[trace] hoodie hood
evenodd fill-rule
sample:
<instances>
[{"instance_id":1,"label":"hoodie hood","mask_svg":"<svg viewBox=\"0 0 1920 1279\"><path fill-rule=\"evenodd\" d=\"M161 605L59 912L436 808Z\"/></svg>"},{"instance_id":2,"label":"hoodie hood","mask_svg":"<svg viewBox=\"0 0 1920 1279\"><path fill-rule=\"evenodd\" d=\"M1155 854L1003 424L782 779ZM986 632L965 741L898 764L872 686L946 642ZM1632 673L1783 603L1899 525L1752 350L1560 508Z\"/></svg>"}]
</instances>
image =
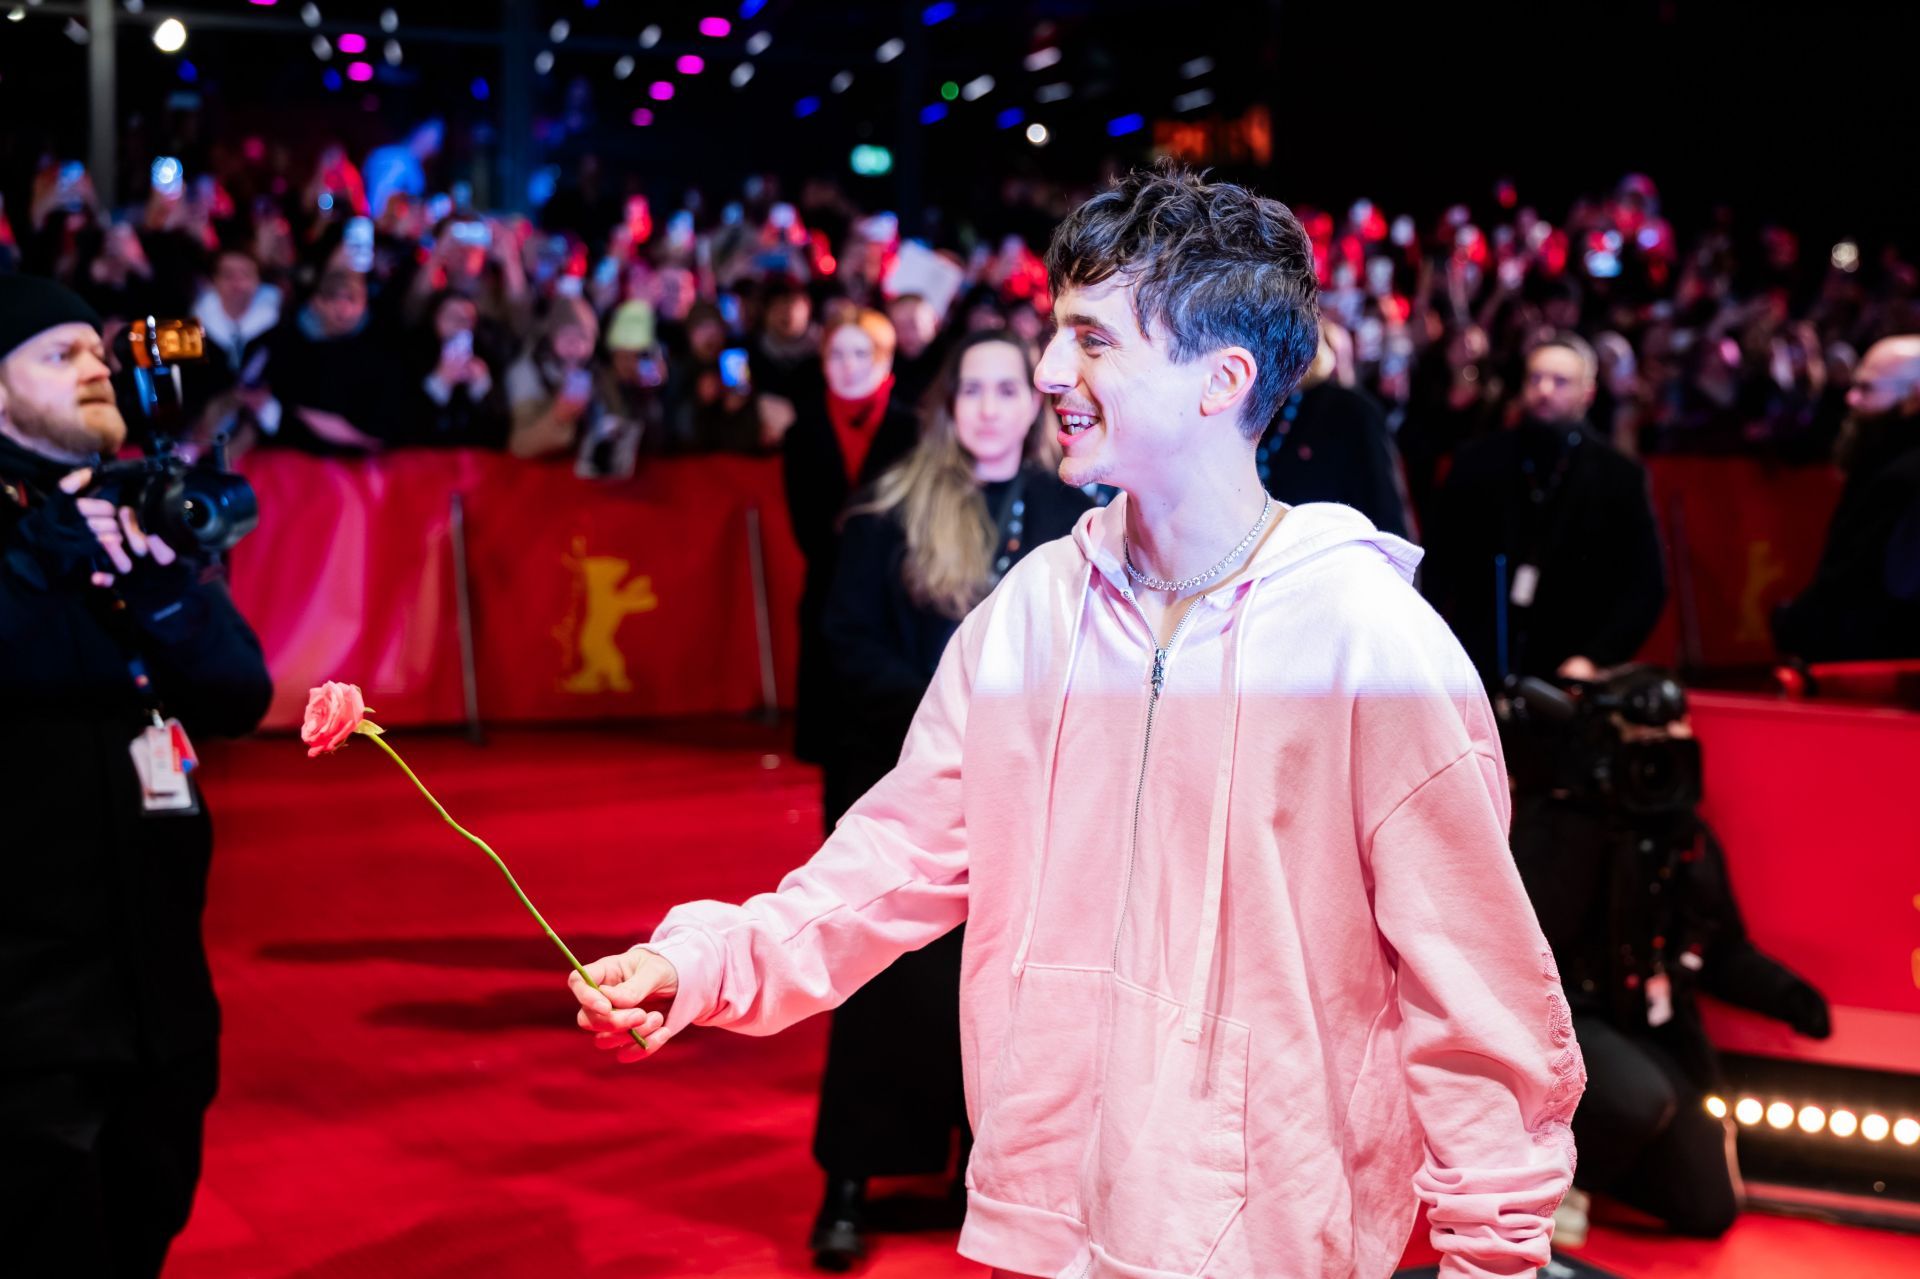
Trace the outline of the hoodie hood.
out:
<instances>
[{"instance_id":1,"label":"hoodie hood","mask_svg":"<svg viewBox=\"0 0 1920 1279\"><path fill-rule=\"evenodd\" d=\"M1279 527L1255 550L1245 584L1277 575L1330 550L1352 544L1369 544L1391 563L1404 581L1411 582L1424 551L1399 537L1379 531L1365 515L1346 505L1322 502L1289 507L1282 504ZM1090 511L1077 521L1071 537L1093 569L1124 593L1129 590L1123 564L1125 524L1128 496L1123 493L1107 506ZM1226 606L1237 592L1219 592L1202 597L1220 606Z\"/></svg>"}]
</instances>

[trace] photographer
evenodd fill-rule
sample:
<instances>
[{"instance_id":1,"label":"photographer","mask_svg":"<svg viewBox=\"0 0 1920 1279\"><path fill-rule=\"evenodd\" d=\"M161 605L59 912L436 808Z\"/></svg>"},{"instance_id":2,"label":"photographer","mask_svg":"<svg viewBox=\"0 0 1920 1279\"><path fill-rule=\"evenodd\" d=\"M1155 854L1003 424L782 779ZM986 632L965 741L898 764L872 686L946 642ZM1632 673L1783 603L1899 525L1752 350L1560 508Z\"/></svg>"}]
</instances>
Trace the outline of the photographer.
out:
<instances>
[{"instance_id":1,"label":"photographer","mask_svg":"<svg viewBox=\"0 0 1920 1279\"><path fill-rule=\"evenodd\" d=\"M154 1276L190 1211L199 1170L202 1116L216 1089L219 1016L199 930L212 843L208 816L193 777L190 739L249 732L265 712L272 690L258 643L220 585L203 579L175 547L145 533L130 509L85 494L98 463L121 448L127 425L116 406L94 312L75 294L44 278L0 277L0 709L0 812L5 812L7 887L0 895L0 1232L11 1274L75 1276Z\"/></svg>"},{"instance_id":2,"label":"photographer","mask_svg":"<svg viewBox=\"0 0 1920 1279\"><path fill-rule=\"evenodd\" d=\"M1576 1191L1603 1191L1659 1218L1680 1234L1716 1238L1730 1226L1739 1207L1726 1123L1705 1111L1704 1097L1723 1088L1695 998L1696 990L1785 1022L1803 1035L1824 1039L1830 1032L1827 1004L1817 990L1752 945L1734 898L1721 846L1698 814L1701 767L1681 687L1657 669L1632 666L1565 691L1537 680L1515 681L1497 703L1515 790L1511 839L1518 869L1559 967L1589 1082L1572 1124L1580 1154ZM1576 1245L1585 1231L1585 1199L1574 1192L1557 1216L1557 1240Z\"/></svg>"}]
</instances>

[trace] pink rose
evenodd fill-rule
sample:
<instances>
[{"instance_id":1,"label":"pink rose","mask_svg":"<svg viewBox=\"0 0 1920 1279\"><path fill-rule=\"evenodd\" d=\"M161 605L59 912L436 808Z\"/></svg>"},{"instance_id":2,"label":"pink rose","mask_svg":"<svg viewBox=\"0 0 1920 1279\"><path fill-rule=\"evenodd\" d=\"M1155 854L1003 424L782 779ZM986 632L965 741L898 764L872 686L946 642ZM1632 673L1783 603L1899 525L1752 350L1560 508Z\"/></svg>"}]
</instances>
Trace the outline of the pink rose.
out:
<instances>
[{"instance_id":1,"label":"pink rose","mask_svg":"<svg viewBox=\"0 0 1920 1279\"><path fill-rule=\"evenodd\" d=\"M357 731L367 712L362 693L357 684L329 681L310 691L301 732L302 741L308 745L310 758L336 749Z\"/></svg>"}]
</instances>

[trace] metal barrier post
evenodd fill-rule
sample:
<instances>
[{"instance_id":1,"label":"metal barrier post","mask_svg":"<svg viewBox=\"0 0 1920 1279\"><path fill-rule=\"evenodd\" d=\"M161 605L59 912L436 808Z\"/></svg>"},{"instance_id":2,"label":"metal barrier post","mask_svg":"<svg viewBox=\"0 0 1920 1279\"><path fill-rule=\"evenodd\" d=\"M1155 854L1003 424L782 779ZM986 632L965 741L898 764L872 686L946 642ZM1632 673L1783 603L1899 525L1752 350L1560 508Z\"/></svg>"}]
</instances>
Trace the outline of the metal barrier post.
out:
<instances>
[{"instance_id":1,"label":"metal barrier post","mask_svg":"<svg viewBox=\"0 0 1920 1279\"><path fill-rule=\"evenodd\" d=\"M469 741L477 745L484 744L484 734L481 726L477 685L477 668L472 618L470 582L465 530L464 505L461 494L454 492L450 497L450 545L452 555L466 731Z\"/></svg>"},{"instance_id":2,"label":"metal barrier post","mask_svg":"<svg viewBox=\"0 0 1920 1279\"><path fill-rule=\"evenodd\" d=\"M762 718L768 723L778 722L779 705L770 617L770 604L759 508L749 505L745 511L756 634L759 656L762 691Z\"/></svg>"}]
</instances>

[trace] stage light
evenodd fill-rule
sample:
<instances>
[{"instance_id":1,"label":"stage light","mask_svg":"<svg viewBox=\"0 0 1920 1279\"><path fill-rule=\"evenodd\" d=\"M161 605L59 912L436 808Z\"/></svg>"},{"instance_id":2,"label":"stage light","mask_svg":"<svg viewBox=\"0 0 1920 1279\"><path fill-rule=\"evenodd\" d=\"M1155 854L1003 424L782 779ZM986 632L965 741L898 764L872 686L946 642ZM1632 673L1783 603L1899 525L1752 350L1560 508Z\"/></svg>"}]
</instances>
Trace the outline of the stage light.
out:
<instances>
[{"instance_id":1,"label":"stage light","mask_svg":"<svg viewBox=\"0 0 1920 1279\"><path fill-rule=\"evenodd\" d=\"M382 11L379 18L379 24L383 32L390 34L395 32L399 24L398 16L395 10L389 8Z\"/></svg>"},{"instance_id":2,"label":"stage light","mask_svg":"<svg viewBox=\"0 0 1920 1279\"><path fill-rule=\"evenodd\" d=\"M1833 1112L1828 1121L1828 1130L1834 1136L1844 1138L1851 1137L1858 1129L1858 1119L1849 1111L1842 1109Z\"/></svg>"},{"instance_id":3,"label":"stage light","mask_svg":"<svg viewBox=\"0 0 1920 1279\"><path fill-rule=\"evenodd\" d=\"M650 24L641 30L638 38L641 48L651 49L658 43L661 37L661 28L656 24Z\"/></svg>"},{"instance_id":4,"label":"stage light","mask_svg":"<svg viewBox=\"0 0 1920 1279\"><path fill-rule=\"evenodd\" d=\"M383 55L386 62L391 66L399 66L402 62L402 48L400 42L394 39L390 39L385 42L383 49Z\"/></svg>"},{"instance_id":5,"label":"stage light","mask_svg":"<svg viewBox=\"0 0 1920 1279\"><path fill-rule=\"evenodd\" d=\"M555 44L564 42L570 34L570 24L567 19L562 18L554 21L551 25L549 31L550 40Z\"/></svg>"},{"instance_id":6,"label":"stage light","mask_svg":"<svg viewBox=\"0 0 1920 1279\"><path fill-rule=\"evenodd\" d=\"M713 16L700 19L698 29L702 35L712 38L724 38L731 33L731 24L729 20L723 17Z\"/></svg>"},{"instance_id":7,"label":"stage light","mask_svg":"<svg viewBox=\"0 0 1920 1279\"><path fill-rule=\"evenodd\" d=\"M958 99L960 95L960 87L957 82L949 81L942 83L940 94L945 101L952 102Z\"/></svg>"},{"instance_id":8,"label":"stage light","mask_svg":"<svg viewBox=\"0 0 1920 1279\"><path fill-rule=\"evenodd\" d=\"M1070 84L1063 82L1057 82L1037 87L1034 95L1036 100L1043 103L1050 103L1064 100L1071 96L1072 88Z\"/></svg>"},{"instance_id":9,"label":"stage light","mask_svg":"<svg viewBox=\"0 0 1920 1279\"><path fill-rule=\"evenodd\" d=\"M810 116L819 110L822 100L816 96L806 96L797 101L794 108L794 115L798 118L804 118Z\"/></svg>"},{"instance_id":10,"label":"stage light","mask_svg":"<svg viewBox=\"0 0 1920 1279\"><path fill-rule=\"evenodd\" d=\"M1858 269L1860 256L1858 244L1850 240L1844 240L1835 244L1831 252L1830 260L1833 267L1843 272L1852 273Z\"/></svg>"},{"instance_id":11,"label":"stage light","mask_svg":"<svg viewBox=\"0 0 1920 1279\"><path fill-rule=\"evenodd\" d=\"M1030 72L1038 72L1053 66L1061 61L1062 55L1060 48L1050 46L1033 51L1026 56L1023 63L1026 70Z\"/></svg>"},{"instance_id":12,"label":"stage light","mask_svg":"<svg viewBox=\"0 0 1920 1279\"><path fill-rule=\"evenodd\" d=\"M648 127L654 122L654 114L649 108L638 108L632 113L631 120L632 124L637 127Z\"/></svg>"},{"instance_id":13,"label":"stage light","mask_svg":"<svg viewBox=\"0 0 1920 1279\"><path fill-rule=\"evenodd\" d=\"M1215 66L1214 60L1207 56L1201 56L1181 64L1179 71L1182 78L1191 79L1207 74L1213 70Z\"/></svg>"},{"instance_id":14,"label":"stage light","mask_svg":"<svg viewBox=\"0 0 1920 1279\"><path fill-rule=\"evenodd\" d=\"M1728 1113L1728 1108L1725 1100L1717 1096L1708 1096L1705 1100L1705 1107L1709 1114L1718 1119L1724 1119Z\"/></svg>"},{"instance_id":15,"label":"stage light","mask_svg":"<svg viewBox=\"0 0 1920 1279\"><path fill-rule=\"evenodd\" d=\"M830 91L836 94L844 93L852 85L854 77L851 72L843 70L835 75L829 83Z\"/></svg>"},{"instance_id":16,"label":"stage light","mask_svg":"<svg viewBox=\"0 0 1920 1279\"><path fill-rule=\"evenodd\" d=\"M303 24L310 28L318 27L323 17L317 5L312 3L305 3L300 10L300 17Z\"/></svg>"},{"instance_id":17,"label":"stage light","mask_svg":"<svg viewBox=\"0 0 1920 1279\"><path fill-rule=\"evenodd\" d=\"M129 14L138 15L144 11L144 0L123 0L124 7ZM20 13L24 18L24 9Z\"/></svg>"},{"instance_id":18,"label":"stage light","mask_svg":"<svg viewBox=\"0 0 1920 1279\"><path fill-rule=\"evenodd\" d=\"M1175 112L1185 112L1197 109L1211 104L1215 98L1214 91L1206 87L1177 96L1173 101Z\"/></svg>"},{"instance_id":19,"label":"stage light","mask_svg":"<svg viewBox=\"0 0 1920 1279\"><path fill-rule=\"evenodd\" d=\"M332 45L325 35L316 35L312 41L311 48L315 57L323 62L331 59L333 52Z\"/></svg>"},{"instance_id":20,"label":"stage light","mask_svg":"<svg viewBox=\"0 0 1920 1279\"><path fill-rule=\"evenodd\" d=\"M476 101L486 101L490 96L490 87L488 81L483 77L475 77L470 85L470 94Z\"/></svg>"},{"instance_id":21,"label":"stage light","mask_svg":"<svg viewBox=\"0 0 1920 1279\"><path fill-rule=\"evenodd\" d=\"M178 18L167 18L155 27L152 37L153 44L162 52L171 54L179 52L185 45L187 38L187 29Z\"/></svg>"},{"instance_id":22,"label":"stage light","mask_svg":"<svg viewBox=\"0 0 1920 1279\"><path fill-rule=\"evenodd\" d=\"M683 54L676 61L676 69L680 75L692 76L700 74L704 70L705 62L699 55L691 54Z\"/></svg>"},{"instance_id":23,"label":"stage light","mask_svg":"<svg viewBox=\"0 0 1920 1279\"><path fill-rule=\"evenodd\" d=\"M1902 1118L1893 1125L1892 1134L1895 1141L1904 1146L1912 1146L1920 1142L1920 1122L1910 1118Z\"/></svg>"},{"instance_id":24,"label":"stage light","mask_svg":"<svg viewBox=\"0 0 1920 1279\"><path fill-rule=\"evenodd\" d=\"M370 82L374 75L374 70L370 63L362 61L356 61L349 64L347 72L347 78L358 83Z\"/></svg>"},{"instance_id":25,"label":"stage light","mask_svg":"<svg viewBox=\"0 0 1920 1279\"><path fill-rule=\"evenodd\" d=\"M673 99L675 92L675 87L670 81L654 81L649 87L649 96L655 101L667 101Z\"/></svg>"},{"instance_id":26,"label":"stage light","mask_svg":"<svg viewBox=\"0 0 1920 1279\"><path fill-rule=\"evenodd\" d=\"M957 10L957 5L949 0L941 0L941 2L926 6L923 10L923 23L928 26L936 25L953 17Z\"/></svg>"},{"instance_id":27,"label":"stage light","mask_svg":"<svg viewBox=\"0 0 1920 1279\"><path fill-rule=\"evenodd\" d=\"M969 102L977 100L993 90L996 83L993 77L989 75L982 75L970 81L961 88L961 96Z\"/></svg>"},{"instance_id":28,"label":"stage light","mask_svg":"<svg viewBox=\"0 0 1920 1279\"><path fill-rule=\"evenodd\" d=\"M944 103L934 103L922 108L919 117L921 125L931 125L945 119L948 113L948 109Z\"/></svg>"},{"instance_id":29,"label":"stage light","mask_svg":"<svg viewBox=\"0 0 1920 1279\"><path fill-rule=\"evenodd\" d=\"M1144 117L1138 113L1131 113L1113 119L1108 123L1107 130L1110 137L1122 137L1139 131L1144 128Z\"/></svg>"},{"instance_id":30,"label":"stage light","mask_svg":"<svg viewBox=\"0 0 1920 1279\"><path fill-rule=\"evenodd\" d=\"M739 9L739 16L742 21L749 20L755 16L764 8L766 0L742 0Z\"/></svg>"},{"instance_id":31,"label":"stage light","mask_svg":"<svg viewBox=\"0 0 1920 1279\"><path fill-rule=\"evenodd\" d=\"M189 83L197 82L197 68L193 62L183 59L177 66L177 74L182 81Z\"/></svg>"},{"instance_id":32,"label":"stage light","mask_svg":"<svg viewBox=\"0 0 1920 1279\"><path fill-rule=\"evenodd\" d=\"M1747 1097L1739 1100L1735 1108L1735 1117L1740 1124L1750 1126L1759 1123L1765 1110L1757 1099Z\"/></svg>"},{"instance_id":33,"label":"stage light","mask_svg":"<svg viewBox=\"0 0 1920 1279\"><path fill-rule=\"evenodd\" d=\"M770 33L763 31L756 33L748 39L745 45L745 52L751 56L757 56L765 52L772 42L772 37Z\"/></svg>"},{"instance_id":34,"label":"stage light","mask_svg":"<svg viewBox=\"0 0 1920 1279\"><path fill-rule=\"evenodd\" d=\"M892 61L901 55L905 49L905 42L897 37L888 40L878 47L875 54L877 61L884 64Z\"/></svg>"},{"instance_id":35,"label":"stage light","mask_svg":"<svg viewBox=\"0 0 1920 1279\"><path fill-rule=\"evenodd\" d=\"M1811 1135L1821 1132L1826 1124L1826 1115L1819 1106L1807 1105L1798 1110L1797 1123L1802 1132Z\"/></svg>"},{"instance_id":36,"label":"stage light","mask_svg":"<svg viewBox=\"0 0 1920 1279\"><path fill-rule=\"evenodd\" d=\"M83 46L88 43L89 37L88 29L76 19L69 18L63 30L70 40L75 43Z\"/></svg>"},{"instance_id":37,"label":"stage light","mask_svg":"<svg viewBox=\"0 0 1920 1279\"><path fill-rule=\"evenodd\" d=\"M555 61L553 53L549 50L542 50L534 60L534 66L537 74L544 76L551 72Z\"/></svg>"},{"instance_id":38,"label":"stage light","mask_svg":"<svg viewBox=\"0 0 1920 1279\"><path fill-rule=\"evenodd\" d=\"M8 20L14 22L22 21L26 16L26 10L22 7L17 6L8 12Z\"/></svg>"},{"instance_id":39,"label":"stage light","mask_svg":"<svg viewBox=\"0 0 1920 1279\"><path fill-rule=\"evenodd\" d=\"M1016 107L1009 107L1001 111L996 118L996 127L1004 130L1018 126L1025 120L1023 109Z\"/></svg>"},{"instance_id":40,"label":"stage light","mask_svg":"<svg viewBox=\"0 0 1920 1279\"><path fill-rule=\"evenodd\" d=\"M1792 1124L1794 1116L1794 1109L1790 1104L1778 1100L1767 1107L1766 1122L1776 1130L1784 1130Z\"/></svg>"},{"instance_id":41,"label":"stage light","mask_svg":"<svg viewBox=\"0 0 1920 1279\"><path fill-rule=\"evenodd\" d=\"M364 53L366 49L366 40L364 36L352 33L346 33L339 36L338 41L338 48L343 54L356 55Z\"/></svg>"},{"instance_id":42,"label":"stage light","mask_svg":"<svg viewBox=\"0 0 1920 1279\"><path fill-rule=\"evenodd\" d=\"M1890 1131L1890 1123L1885 1117L1876 1113L1870 1113L1862 1119L1860 1127L1861 1134L1866 1140L1877 1142L1885 1139Z\"/></svg>"},{"instance_id":43,"label":"stage light","mask_svg":"<svg viewBox=\"0 0 1920 1279\"><path fill-rule=\"evenodd\" d=\"M853 172L862 176L881 176L891 172L893 165L893 155L887 147L869 144L854 146L850 158L850 166Z\"/></svg>"},{"instance_id":44,"label":"stage light","mask_svg":"<svg viewBox=\"0 0 1920 1279\"><path fill-rule=\"evenodd\" d=\"M737 89L743 87L751 81L755 73L755 66L750 62L742 62L735 67L730 76L730 83Z\"/></svg>"},{"instance_id":45,"label":"stage light","mask_svg":"<svg viewBox=\"0 0 1920 1279\"><path fill-rule=\"evenodd\" d=\"M328 91L339 91L343 85L343 80L339 72L331 67L323 71L323 82ZM333 203L331 195L323 193L320 198L322 210L326 211L331 210Z\"/></svg>"},{"instance_id":46,"label":"stage light","mask_svg":"<svg viewBox=\"0 0 1920 1279\"><path fill-rule=\"evenodd\" d=\"M1033 145L1037 147L1046 145L1050 139L1050 132L1044 124L1036 122L1028 126L1025 132L1026 139Z\"/></svg>"},{"instance_id":47,"label":"stage light","mask_svg":"<svg viewBox=\"0 0 1920 1279\"><path fill-rule=\"evenodd\" d=\"M277 0L249 0L252 5L263 7L272 7L277 4Z\"/></svg>"},{"instance_id":48,"label":"stage light","mask_svg":"<svg viewBox=\"0 0 1920 1279\"><path fill-rule=\"evenodd\" d=\"M635 66L634 59L628 55L624 55L615 61L613 72L616 79L625 80L632 74Z\"/></svg>"}]
</instances>

